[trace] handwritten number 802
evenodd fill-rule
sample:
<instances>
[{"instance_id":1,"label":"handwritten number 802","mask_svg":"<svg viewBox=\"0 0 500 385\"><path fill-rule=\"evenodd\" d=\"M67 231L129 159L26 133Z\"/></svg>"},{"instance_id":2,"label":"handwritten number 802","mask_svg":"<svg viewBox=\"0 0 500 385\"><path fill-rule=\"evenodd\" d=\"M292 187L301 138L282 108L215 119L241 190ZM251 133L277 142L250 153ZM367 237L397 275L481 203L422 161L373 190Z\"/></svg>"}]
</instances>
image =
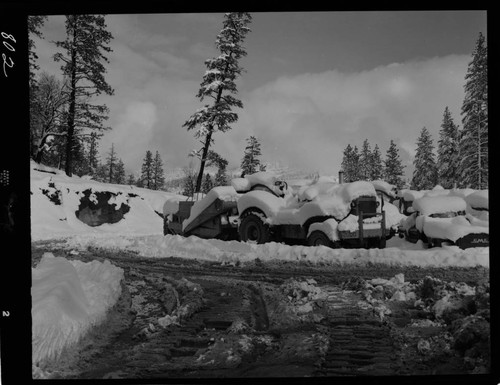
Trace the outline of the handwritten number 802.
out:
<instances>
[{"instance_id":1,"label":"handwritten number 802","mask_svg":"<svg viewBox=\"0 0 500 385\"><path fill-rule=\"evenodd\" d=\"M3 64L3 68L5 77L7 77L6 69L5 66L7 66L11 69L14 65L14 62L11 57L6 58L8 57L3 52L2 54ZM16 43L16 41L13 35L12 34L8 34L4 32L1 32L1 36L5 39L9 39L13 42ZM3 41L3 45L11 52L15 52L15 48L8 42L7 41ZM10 62L9 64L7 61L8 59Z\"/></svg>"}]
</instances>

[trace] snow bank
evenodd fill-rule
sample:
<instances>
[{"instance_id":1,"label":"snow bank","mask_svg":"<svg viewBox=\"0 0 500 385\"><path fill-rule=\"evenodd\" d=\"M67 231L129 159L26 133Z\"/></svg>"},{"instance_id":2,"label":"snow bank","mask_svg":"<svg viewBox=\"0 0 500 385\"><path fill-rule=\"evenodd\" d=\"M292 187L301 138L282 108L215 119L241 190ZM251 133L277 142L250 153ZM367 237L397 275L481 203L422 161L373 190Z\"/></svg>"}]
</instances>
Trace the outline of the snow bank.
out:
<instances>
[{"instance_id":1,"label":"snow bank","mask_svg":"<svg viewBox=\"0 0 500 385\"><path fill-rule=\"evenodd\" d=\"M124 273L122 269L113 265L109 261L84 263L80 261L69 261L61 257L55 257L50 253L45 253L37 267L32 269L32 286L31 290L32 302L32 360L34 365L43 360L57 358L63 348L77 342L90 327L102 321L107 310L115 304L121 293L120 283Z\"/></svg>"},{"instance_id":2,"label":"snow bank","mask_svg":"<svg viewBox=\"0 0 500 385\"><path fill-rule=\"evenodd\" d=\"M429 249L425 249L421 240L414 245L398 237L394 237L387 241L387 249L333 249L326 247L291 246L273 242L260 245L233 241L224 241L213 239L207 240L192 236L186 238L176 235L157 236L157 235L132 237L128 236L95 236L83 235L67 239L68 247L83 247L94 246L116 251L122 249L137 251L141 256L156 258L163 258L173 256L182 258L203 260L224 263L251 262L258 258L263 261L274 261L279 260L331 265L355 265L366 266L374 263L378 263L395 266L445 267L449 266L466 267L482 266L489 267L489 247L471 248L463 250L456 246L447 246Z\"/></svg>"},{"instance_id":3,"label":"snow bank","mask_svg":"<svg viewBox=\"0 0 500 385\"><path fill-rule=\"evenodd\" d=\"M421 212L419 213L426 216L428 215L440 213L466 211L466 204L465 200L459 197L455 196L424 196L420 198L415 200L412 205L415 210Z\"/></svg>"},{"instance_id":4,"label":"snow bank","mask_svg":"<svg viewBox=\"0 0 500 385\"><path fill-rule=\"evenodd\" d=\"M183 230L208 207L217 199L224 201L237 201L240 196L235 190L232 186L218 186L209 191L207 195L202 199L194 203L190 211L190 215L187 219L183 221Z\"/></svg>"},{"instance_id":5,"label":"snow bank","mask_svg":"<svg viewBox=\"0 0 500 385\"><path fill-rule=\"evenodd\" d=\"M77 176L69 177L59 170L39 165L31 162L31 235L33 240L50 239L84 233L110 233L141 234L162 233L163 223L159 214L163 213L165 201L170 198L186 199L182 196L162 191L155 191L133 186L101 183ZM116 203L116 210L123 204L127 204L130 209L119 222L112 224L105 224L95 227L89 226L78 219L75 214L79 208L80 202L86 190L91 190L90 199L95 198L95 194L99 192L108 192L112 194L109 204Z\"/></svg>"}]
</instances>

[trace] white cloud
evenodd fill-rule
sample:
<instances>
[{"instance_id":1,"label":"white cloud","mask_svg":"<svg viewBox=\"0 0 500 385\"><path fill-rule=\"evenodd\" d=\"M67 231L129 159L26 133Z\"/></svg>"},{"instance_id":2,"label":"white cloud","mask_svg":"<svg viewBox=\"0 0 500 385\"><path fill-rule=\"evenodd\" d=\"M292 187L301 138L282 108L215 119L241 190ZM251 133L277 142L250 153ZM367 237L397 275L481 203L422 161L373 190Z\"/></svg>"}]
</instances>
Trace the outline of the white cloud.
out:
<instances>
[{"instance_id":1,"label":"white cloud","mask_svg":"<svg viewBox=\"0 0 500 385\"><path fill-rule=\"evenodd\" d=\"M346 74L335 71L282 78L244 95L243 100L245 107L240 113L240 121L231 133L220 137L220 141L242 143L242 139L252 134L258 136L263 144L263 158L291 163L294 161L303 167L334 174L338 171L342 157L342 152L348 143L361 147L363 140L368 139L372 147L378 144L384 157L391 139L403 146L400 150L401 157L411 163L416 141L422 127L426 126L432 134L436 146L444 109L448 105L456 123L460 123L460 109L463 98L463 85L469 57L453 56L390 65L363 72ZM243 151L241 147L230 156L232 161L238 161ZM230 147L227 142L223 147Z\"/></svg>"}]
</instances>

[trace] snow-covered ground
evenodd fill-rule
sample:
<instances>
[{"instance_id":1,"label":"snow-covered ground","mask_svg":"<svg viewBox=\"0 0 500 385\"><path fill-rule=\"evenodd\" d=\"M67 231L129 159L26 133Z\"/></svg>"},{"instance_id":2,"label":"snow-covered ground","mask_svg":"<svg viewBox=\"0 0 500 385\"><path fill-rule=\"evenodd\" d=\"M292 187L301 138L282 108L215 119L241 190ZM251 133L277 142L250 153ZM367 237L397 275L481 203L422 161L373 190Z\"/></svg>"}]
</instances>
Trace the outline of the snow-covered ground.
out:
<instances>
[{"instance_id":1,"label":"snow-covered ground","mask_svg":"<svg viewBox=\"0 0 500 385\"><path fill-rule=\"evenodd\" d=\"M324 247L291 246L277 243L270 243L262 245L243 243L235 241L205 240L195 237L163 236L163 222L158 213L163 213L163 204L175 195L167 192L155 191L124 185L114 185L99 183L86 178L68 177L56 170L36 171L41 168L33 162L31 173L31 235L33 241L57 239L64 239L69 247L76 250L90 246L114 250L133 250L142 256L156 258L174 257L215 261L226 264L251 262L258 258L262 261L282 260L320 264L363 265L378 263L394 266L429 266L444 267L448 266L471 267L478 266L489 267L489 248L473 248L462 250L455 246L427 249L420 242L413 244L397 237L390 238L385 249L332 249ZM91 263L71 262L47 254L32 272L33 359L35 363L46 357L55 356L65 346L78 340L91 326L99 322L120 295L120 283L124 272L108 262L102 263L95 261ZM119 222L92 227L80 221L76 215L82 194L86 189L91 189L93 193L109 191L115 194L114 199L118 207L124 202L131 208ZM58 204L51 200L50 196L57 197Z\"/></svg>"}]
</instances>

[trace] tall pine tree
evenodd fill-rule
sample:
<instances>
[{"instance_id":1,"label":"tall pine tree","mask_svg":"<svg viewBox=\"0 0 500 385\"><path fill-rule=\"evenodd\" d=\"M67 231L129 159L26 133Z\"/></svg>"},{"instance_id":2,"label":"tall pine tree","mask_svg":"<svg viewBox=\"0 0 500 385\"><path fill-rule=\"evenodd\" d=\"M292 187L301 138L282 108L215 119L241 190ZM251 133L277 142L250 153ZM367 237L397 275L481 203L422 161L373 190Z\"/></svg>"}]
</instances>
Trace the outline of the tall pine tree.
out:
<instances>
[{"instance_id":1,"label":"tall pine tree","mask_svg":"<svg viewBox=\"0 0 500 385\"><path fill-rule=\"evenodd\" d=\"M421 131L420 136L417 141L417 146L415 158L413 163L415 168L411 184L411 188L415 190L419 190L432 189L437 183L437 168L433 151L434 149L433 141L429 132L424 126Z\"/></svg>"},{"instance_id":2,"label":"tall pine tree","mask_svg":"<svg viewBox=\"0 0 500 385\"><path fill-rule=\"evenodd\" d=\"M118 162L118 158L116 152L114 148L114 144L113 143L106 159L106 170L107 178L106 178L108 183L115 183L116 179L116 169Z\"/></svg>"},{"instance_id":3,"label":"tall pine tree","mask_svg":"<svg viewBox=\"0 0 500 385\"><path fill-rule=\"evenodd\" d=\"M460 138L460 175L462 187L468 186L475 189L488 189L488 103L487 48L484 36L480 33L476 46L473 52L473 57L468 66L468 70L466 75L465 94L461 112L462 116L462 127Z\"/></svg>"},{"instance_id":4,"label":"tall pine tree","mask_svg":"<svg viewBox=\"0 0 500 385\"><path fill-rule=\"evenodd\" d=\"M121 157L116 164L115 173L113 183L120 184L125 184L126 179L125 178L125 165L121 159Z\"/></svg>"},{"instance_id":5,"label":"tall pine tree","mask_svg":"<svg viewBox=\"0 0 500 385\"><path fill-rule=\"evenodd\" d=\"M237 121L238 115L231 111L232 107L243 107L242 102L233 96L237 91L235 81L243 70L239 65L239 60L247 54L242 44L247 34L251 30L246 26L252 21L249 13L241 12L225 13L223 27L214 44L221 53L218 57L204 61L207 68L197 95L201 102L207 97L213 99L212 105L206 104L195 112L183 125L188 130L198 127L194 136L199 139L203 146L197 153L200 160L200 167L195 188L196 192L200 191L209 148L213 141L212 135L216 132L225 132L229 130L231 124Z\"/></svg>"},{"instance_id":6,"label":"tall pine tree","mask_svg":"<svg viewBox=\"0 0 500 385\"><path fill-rule=\"evenodd\" d=\"M66 30L67 36L65 40L56 42L57 47L62 48L63 52L59 52L54 55L54 60L63 63L61 68L64 76L68 78L68 108L66 128L66 144L65 171L68 176L72 176L73 168L73 156L81 135L85 135L84 130L99 130L109 129L102 124L108 117L108 109L106 105L91 104L91 98L104 93L112 96L114 91L104 78L106 70L102 62L109 62L105 54L112 50L108 45L113 37L106 29L104 15L66 15Z\"/></svg>"},{"instance_id":7,"label":"tall pine tree","mask_svg":"<svg viewBox=\"0 0 500 385\"><path fill-rule=\"evenodd\" d=\"M372 171L372 154L370 145L367 139L365 139L360 153L358 166L359 168L359 179L364 180L370 180L371 175Z\"/></svg>"},{"instance_id":8,"label":"tall pine tree","mask_svg":"<svg viewBox=\"0 0 500 385\"><path fill-rule=\"evenodd\" d=\"M255 136L251 136L246 139L248 145L245 147L244 156L241 163L242 175L250 175L255 173L260 170L260 166L261 164L259 158L258 158L261 154L260 144Z\"/></svg>"},{"instance_id":9,"label":"tall pine tree","mask_svg":"<svg viewBox=\"0 0 500 385\"><path fill-rule=\"evenodd\" d=\"M403 177L404 173L404 166L402 164L399 154L399 150L395 142L391 139L390 145L386 153L386 157L384 161L384 178L386 182L396 186L399 190L403 187L404 183Z\"/></svg>"},{"instance_id":10,"label":"tall pine tree","mask_svg":"<svg viewBox=\"0 0 500 385\"><path fill-rule=\"evenodd\" d=\"M459 132L458 127L454 122L448 107L446 107L443 115L443 119L440 132L439 131L440 138L438 142L438 147L437 151L438 155L437 159L438 175L438 183L443 187L447 189L453 188L459 181L458 166L460 161L459 158Z\"/></svg>"},{"instance_id":11,"label":"tall pine tree","mask_svg":"<svg viewBox=\"0 0 500 385\"><path fill-rule=\"evenodd\" d=\"M383 175L383 169L381 155L380 150L378 146L378 144L376 144L373 151L371 155L371 167L370 180L378 180L382 179Z\"/></svg>"},{"instance_id":12,"label":"tall pine tree","mask_svg":"<svg viewBox=\"0 0 500 385\"><path fill-rule=\"evenodd\" d=\"M142 166L141 171L141 176L140 178L142 187L149 188L147 189L152 189L153 185L153 177L154 173L153 168L153 158L151 150L147 150Z\"/></svg>"},{"instance_id":13,"label":"tall pine tree","mask_svg":"<svg viewBox=\"0 0 500 385\"><path fill-rule=\"evenodd\" d=\"M152 170L152 189L155 190L159 190L163 188L165 181L163 166L163 161L162 163L161 157L158 151L156 151L155 157L153 161Z\"/></svg>"},{"instance_id":14,"label":"tall pine tree","mask_svg":"<svg viewBox=\"0 0 500 385\"><path fill-rule=\"evenodd\" d=\"M343 159L341 165L343 173L343 177L345 182L349 183L357 180L358 157L355 153L353 148L349 143L344 150L343 155Z\"/></svg>"}]
</instances>

